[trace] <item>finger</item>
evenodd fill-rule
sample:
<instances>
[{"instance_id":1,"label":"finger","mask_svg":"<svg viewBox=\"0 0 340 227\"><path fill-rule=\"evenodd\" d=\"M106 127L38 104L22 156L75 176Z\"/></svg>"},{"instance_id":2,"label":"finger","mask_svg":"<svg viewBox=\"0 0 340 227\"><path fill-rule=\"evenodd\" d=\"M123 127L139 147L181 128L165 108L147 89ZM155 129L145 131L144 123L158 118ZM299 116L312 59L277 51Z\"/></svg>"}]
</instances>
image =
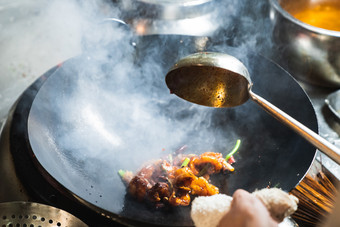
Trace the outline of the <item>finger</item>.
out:
<instances>
[{"instance_id":1,"label":"finger","mask_svg":"<svg viewBox=\"0 0 340 227\"><path fill-rule=\"evenodd\" d=\"M251 207L255 202L256 204L256 199L253 195L246 191L242 189L239 189L235 191L233 195L233 200L231 206L237 207L239 209L248 209L248 207Z\"/></svg>"},{"instance_id":2,"label":"finger","mask_svg":"<svg viewBox=\"0 0 340 227\"><path fill-rule=\"evenodd\" d=\"M237 189L234 193L233 195L233 199L239 200L243 200L248 198L251 197L251 194L248 192L242 189Z\"/></svg>"}]
</instances>

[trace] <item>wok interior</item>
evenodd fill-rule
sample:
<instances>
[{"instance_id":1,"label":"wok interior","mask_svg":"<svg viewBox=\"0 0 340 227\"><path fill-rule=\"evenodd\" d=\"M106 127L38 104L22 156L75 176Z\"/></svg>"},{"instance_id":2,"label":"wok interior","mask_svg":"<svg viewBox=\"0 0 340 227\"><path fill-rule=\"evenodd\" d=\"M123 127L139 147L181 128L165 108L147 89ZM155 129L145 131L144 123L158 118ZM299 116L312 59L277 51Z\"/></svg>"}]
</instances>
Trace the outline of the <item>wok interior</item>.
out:
<instances>
[{"instance_id":1,"label":"wok interior","mask_svg":"<svg viewBox=\"0 0 340 227\"><path fill-rule=\"evenodd\" d=\"M126 189L117 173L120 169L136 171L146 161L166 155L183 145L189 146L187 152L199 154L209 150L225 154L232 149L236 140L241 138L242 146L236 155L235 172L230 174L217 176L216 180L222 192L231 195L236 189L241 188L251 191L268 186L276 186L288 191L300 181L308 169L315 155L315 149L294 133L274 119L252 102L248 102L236 108L211 108L189 103L169 93L163 77L174 61L166 62L166 57L154 53L147 56L149 60L140 60L138 67L132 60L122 66L119 59L97 60L82 56L67 61L46 81L36 96L29 114L28 129L30 143L36 158L51 176L70 191L88 203L98 207L111 216L134 221L148 225L192 226L189 207L157 211L126 196ZM308 98L299 85L284 71L273 63L259 56L250 54L242 57L249 60L246 65L256 86L254 90L310 128L317 130L316 116ZM227 51L227 48L215 47L221 51ZM180 52L178 58L187 54ZM273 85L272 81L280 81Z\"/></svg>"}]
</instances>

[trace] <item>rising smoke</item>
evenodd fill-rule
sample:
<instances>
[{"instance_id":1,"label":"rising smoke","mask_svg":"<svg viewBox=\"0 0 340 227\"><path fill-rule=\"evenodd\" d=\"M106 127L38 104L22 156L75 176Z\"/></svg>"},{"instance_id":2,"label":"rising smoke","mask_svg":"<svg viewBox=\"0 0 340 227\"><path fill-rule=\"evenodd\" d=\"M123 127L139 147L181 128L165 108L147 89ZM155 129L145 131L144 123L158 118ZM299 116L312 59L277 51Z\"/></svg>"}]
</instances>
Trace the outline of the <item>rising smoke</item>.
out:
<instances>
[{"instance_id":1,"label":"rising smoke","mask_svg":"<svg viewBox=\"0 0 340 227\"><path fill-rule=\"evenodd\" d=\"M129 27L121 23L104 21L108 17L118 18L123 15L112 2L89 2L58 0L49 4L43 13L45 18L53 21L54 28L71 32L66 33L76 38L83 51L82 56L66 62L47 81L39 92L33 104L29 120L29 134L32 147L38 159L51 174L78 195L88 197L84 189L90 185L96 185L96 192L111 199L100 201L102 207L114 212L121 212L125 190L117 174L118 169L137 170L145 161L167 155L183 145L188 145L189 152L200 153L209 150L224 152L231 148L238 137L237 131L226 130L228 118L225 110L219 110L200 106L186 102L169 93L164 81L164 76L175 60L185 55L196 51L195 43L201 37L169 36L136 37ZM220 2L215 6L222 10L214 17L220 28L208 40L206 50L219 50L228 51L230 46L242 60L247 61L247 51L262 51L270 45L268 20L264 18L267 1L245 1L231 0ZM99 198L88 198L93 204ZM112 194L113 189L121 189ZM230 116L236 115L233 109ZM54 161L55 165L51 164L51 157ZM72 47L64 45L65 49ZM61 38L66 34L60 33ZM254 122L257 116L253 115Z\"/></svg>"}]
</instances>

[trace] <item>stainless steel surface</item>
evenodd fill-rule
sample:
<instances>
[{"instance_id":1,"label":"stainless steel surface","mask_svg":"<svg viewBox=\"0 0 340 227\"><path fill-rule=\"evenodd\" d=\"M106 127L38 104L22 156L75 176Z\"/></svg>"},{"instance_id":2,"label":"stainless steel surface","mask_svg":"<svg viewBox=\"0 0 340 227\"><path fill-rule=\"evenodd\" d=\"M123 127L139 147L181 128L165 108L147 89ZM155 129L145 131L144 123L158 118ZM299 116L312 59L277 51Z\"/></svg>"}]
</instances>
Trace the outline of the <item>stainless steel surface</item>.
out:
<instances>
[{"instance_id":1,"label":"stainless steel surface","mask_svg":"<svg viewBox=\"0 0 340 227\"><path fill-rule=\"evenodd\" d=\"M340 120L340 90L336 90L338 91L333 92L326 97L325 102L329 108L338 119Z\"/></svg>"},{"instance_id":2,"label":"stainless steel surface","mask_svg":"<svg viewBox=\"0 0 340 227\"><path fill-rule=\"evenodd\" d=\"M326 105L324 101L328 95L335 91L334 89L318 87L319 86L314 86L308 83L300 82L300 84L304 89L311 99L314 108L317 115L319 128L319 134L333 144L338 147L340 147L340 122L329 109ZM317 160L339 180L340 180L340 166L325 155L320 152L317 157Z\"/></svg>"},{"instance_id":3,"label":"stainless steel surface","mask_svg":"<svg viewBox=\"0 0 340 227\"><path fill-rule=\"evenodd\" d=\"M137 16L141 16L145 18L174 20L191 18L195 17L200 16L206 12L212 10L213 3L217 0L126 0L121 2L122 9L131 13Z\"/></svg>"},{"instance_id":4,"label":"stainless steel surface","mask_svg":"<svg viewBox=\"0 0 340 227\"><path fill-rule=\"evenodd\" d=\"M4 127L0 127L0 167L1 165L0 172L0 202L21 201L28 201L29 197L27 192L25 188L20 181L16 172L14 164L12 155L10 151L9 138L9 133L11 121L11 116L10 114L7 120L2 126Z\"/></svg>"},{"instance_id":5,"label":"stainless steel surface","mask_svg":"<svg viewBox=\"0 0 340 227\"><path fill-rule=\"evenodd\" d=\"M86 227L87 225L76 217L69 213L63 210L50 206L38 203L24 202L9 202L5 203L0 203L0 226L35 226L46 227L52 226L57 227L64 226L75 227L73 226L82 227Z\"/></svg>"},{"instance_id":6,"label":"stainless steel surface","mask_svg":"<svg viewBox=\"0 0 340 227\"><path fill-rule=\"evenodd\" d=\"M306 24L296 19L288 12L284 10L282 6L288 7L293 10L297 7L304 7L314 1L296 0L270 0L271 5L272 7L270 15L272 21L274 25L273 35L273 39L278 49L278 56L277 61L294 76L299 79L319 86L340 87L340 66L339 62L340 56L340 32L323 29Z\"/></svg>"},{"instance_id":7,"label":"stainless steel surface","mask_svg":"<svg viewBox=\"0 0 340 227\"><path fill-rule=\"evenodd\" d=\"M81 23L82 25L80 9L71 1L21 0L4 0L0 2L0 47L1 51L0 56L0 124L1 132L0 159L0 202L19 201L29 201L30 197L17 175L9 145L9 126L11 119L9 112L11 107L15 106L15 102L24 90L34 81L53 66L73 56L78 55L81 51ZM64 11L64 15L59 13ZM73 18L71 23L68 22Z\"/></svg>"},{"instance_id":8,"label":"stainless steel surface","mask_svg":"<svg viewBox=\"0 0 340 227\"><path fill-rule=\"evenodd\" d=\"M165 0L125 0L120 2L123 13L123 20L128 22L136 33L140 35L161 34L193 35L202 36L207 35L205 36L211 35L219 28L220 24L218 18L220 10L218 7L218 1L214 0L177 0L173 1Z\"/></svg>"},{"instance_id":9,"label":"stainless steel surface","mask_svg":"<svg viewBox=\"0 0 340 227\"><path fill-rule=\"evenodd\" d=\"M248 70L239 60L229 55L221 53L202 52L187 56L179 60L169 72L166 76L166 82L171 92L186 100L197 104L214 107L233 107L243 104L249 96L252 100L277 119L292 129L337 163L340 165L340 150L335 146L284 112L274 105L252 91L252 84Z\"/></svg>"},{"instance_id":10,"label":"stainless steel surface","mask_svg":"<svg viewBox=\"0 0 340 227\"><path fill-rule=\"evenodd\" d=\"M23 91L37 78L49 69L59 63L81 52L81 32L82 16L78 7L71 1L21 0L12 1L10 0L4 0L0 2L0 29L1 27L0 39L0 124L4 122L10 108ZM64 11L64 15L59 13ZM72 23L68 22L72 19ZM70 16L71 12L73 16Z\"/></svg>"}]
</instances>

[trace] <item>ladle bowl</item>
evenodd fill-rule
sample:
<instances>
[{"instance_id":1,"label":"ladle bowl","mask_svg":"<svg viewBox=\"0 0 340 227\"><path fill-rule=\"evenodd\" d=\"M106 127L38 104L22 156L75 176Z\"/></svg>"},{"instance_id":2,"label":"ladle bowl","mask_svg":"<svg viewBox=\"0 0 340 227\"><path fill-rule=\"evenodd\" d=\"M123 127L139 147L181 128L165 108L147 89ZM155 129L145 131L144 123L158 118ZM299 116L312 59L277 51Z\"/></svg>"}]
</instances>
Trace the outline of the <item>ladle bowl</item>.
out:
<instances>
[{"instance_id":1,"label":"ladle bowl","mask_svg":"<svg viewBox=\"0 0 340 227\"><path fill-rule=\"evenodd\" d=\"M206 52L201 52L190 55L179 60L169 71L166 76L166 83L171 92L188 101L201 105L220 108L237 106L242 104L250 98L278 120L285 124L296 132L337 163L340 164L340 150L335 146L296 120L292 117L252 91L252 84L249 72L242 62L230 55L224 53Z\"/></svg>"}]
</instances>

